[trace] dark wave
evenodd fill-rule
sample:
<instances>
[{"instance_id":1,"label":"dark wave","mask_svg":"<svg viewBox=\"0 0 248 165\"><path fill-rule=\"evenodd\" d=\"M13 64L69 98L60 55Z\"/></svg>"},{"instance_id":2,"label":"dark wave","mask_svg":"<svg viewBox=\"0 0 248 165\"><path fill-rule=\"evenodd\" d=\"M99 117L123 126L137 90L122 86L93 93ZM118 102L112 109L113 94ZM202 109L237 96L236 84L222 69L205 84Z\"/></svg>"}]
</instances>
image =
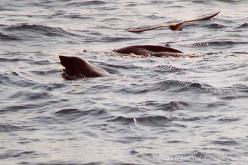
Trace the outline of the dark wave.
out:
<instances>
[{"instance_id":1,"label":"dark wave","mask_svg":"<svg viewBox=\"0 0 248 165\"><path fill-rule=\"evenodd\" d=\"M21 131L32 131L36 130L36 129L29 126L16 125L10 124L0 124L0 132L6 132Z\"/></svg>"},{"instance_id":2,"label":"dark wave","mask_svg":"<svg viewBox=\"0 0 248 165\"><path fill-rule=\"evenodd\" d=\"M15 36L11 35L7 35L0 32L0 40L5 41L14 41L21 40L21 39Z\"/></svg>"},{"instance_id":3,"label":"dark wave","mask_svg":"<svg viewBox=\"0 0 248 165\"><path fill-rule=\"evenodd\" d=\"M222 123L226 123L233 122L240 121L240 118L233 117L229 118L231 117L224 117L217 120Z\"/></svg>"},{"instance_id":4,"label":"dark wave","mask_svg":"<svg viewBox=\"0 0 248 165\"><path fill-rule=\"evenodd\" d=\"M58 70L54 70L56 69L52 70L42 71L31 71L31 73L33 73L37 75L43 75L54 74L58 72ZM36 62L39 63L41 66L41 63L40 62Z\"/></svg>"},{"instance_id":5,"label":"dark wave","mask_svg":"<svg viewBox=\"0 0 248 165\"><path fill-rule=\"evenodd\" d=\"M23 105L21 104L19 105L14 105L5 107L0 110L0 114L6 113L15 112L22 110L33 109L37 108L37 105L33 104L23 104Z\"/></svg>"},{"instance_id":6,"label":"dark wave","mask_svg":"<svg viewBox=\"0 0 248 165\"><path fill-rule=\"evenodd\" d=\"M141 38L133 37L120 37L116 36L114 37L102 37L100 40L103 42L117 42L126 41L137 40Z\"/></svg>"},{"instance_id":7,"label":"dark wave","mask_svg":"<svg viewBox=\"0 0 248 165\"><path fill-rule=\"evenodd\" d=\"M24 129L20 126L18 126L6 124L1 124L0 127L0 132L7 132L18 131Z\"/></svg>"},{"instance_id":8,"label":"dark wave","mask_svg":"<svg viewBox=\"0 0 248 165\"><path fill-rule=\"evenodd\" d=\"M154 107L156 111L157 110L169 111L173 111L181 109L187 106L189 106L189 103L184 102L180 101L171 101L168 103L162 103L162 104L157 102L149 101L142 103L141 105L148 107Z\"/></svg>"},{"instance_id":9,"label":"dark wave","mask_svg":"<svg viewBox=\"0 0 248 165\"><path fill-rule=\"evenodd\" d=\"M60 110L54 113L57 115L61 115L74 114L81 113L81 111L77 109L64 109Z\"/></svg>"},{"instance_id":10,"label":"dark wave","mask_svg":"<svg viewBox=\"0 0 248 165\"><path fill-rule=\"evenodd\" d=\"M42 25L38 25L32 24L34 25L28 24L21 24L17 25L13 25L9 27L5 28L5 30L10 31L25 31L36 32L42 34L46 36L51 36L49 37L56 36L74 36L75 34L69 32L61 28L57 27L53 27Z\"/></svg>"},{"instance_id":11,"label":"dark wave","mask_svg":"<svg viewBox=\"0 0 248 165\"><path fill-rule=\"evenodd\" d=\"M210 29L221 29L225 28L225 26L221 24L213 23L209 24L204 26Z\"/></svg>"},{"instance_id":12,"label":"dark wave","mask_svg":"<svg viewBox=\"0 0 248 165\"><path fill-rule=\"evenodd\" d=\"M38 154L36 152L32 151L21 151L15 150L12 150L8 151L5 153L0 154L0 159L6 159L13 158L26 157L37 156Z\"/></svg>"},{"instance_id":13,"label":"dark wave","mask_svg":"<svg viewBox=\"0 0 248 165\"><path fill-rule=\"evenodd\" d=\"M223 106L226 106L227 104L227 103L222 101L222 103L220 100L219 102L215 102L209 103L207 105L208 108L215 108Z\"/></svg>"},{"instance_id":14,"label":"dark wave","mask_svg":"<svg viewBox=\"0 0 248 165\"><path fill-rule=\"evenodd\" d=\"M73 19L87 20L94 19L92 17L88 16L83 16L79 14L72 14L68 15L63 15L62 17Z\"/></svg>"},{"instance_id":15,"label":"dark wave","mask_svg":"<svg viewBox=\"0 0 248 165\"><path fill-rule=\"evenodd\" d=\"M175 80L166 80L164 81L159 82L155 84L154 83L154 87L158 88L162 90L169 89L173 87L184 87L189 84L191 83L189 82L187 82Z\"/></svg>"},{"instance_id":16,"label":"dark wave","mask_svg":"<svg viewBox=\"0 0 248 165\"><path fill-rule=\"evenodd\" d=\"M72 119L75 119L87 116L92 116L96 117L99 116L103 116L108 113L107 112L107 111L103 109L94 109L88 110L72 109L62 109L54 113L56 116L60 117L64 117Z\"/></svg>"},{"instance_id":17,"label":"dark wave","mask_svg":"<svg viewBox=\"0 0 248 165\"><path fill-rule=\"evenodd\" d=\"M177 92L181 92L186 91L199 89L204 92L214 92L215 90L214 88L207 84L203 84L190 82L174 80L164 80L166 81L162 81L153 83L139 84L132 86L132 88L124 88L120 89L121 94L122 93L126 93L141 94L157 91L164 91L168 90Z\"/></svg>"},{"instance_id":18,"label":"dark wave","mask_svg":"<svg viewBox=\"0 0 248 165\"><path fill-rule=\"evenodd\" d=\"M241 25L236 28L248 28L248 23L245 23Z\"/></svg>"},{"instance_id":19,"label":"dark wave","mask_svg":"<svg viewBox=\"0 0 248 165\"><path fill-rule=\"evenodd\" d=\"M235 4L243 0L218 0L221 2L228 3Z\"/></svg>"},{"instance_id":20,"label":"dark wave","mask_svg":"<svg viewBox=\"0 0 248 165\"><path fill-rule=\"evenodd\" d=\"M246 100L248 97L247 95L226 95L228 96L224 96L220 97L220 99L225 100L232 100L245 98Z\"/></svg>"},{"instance_id":21,"label":"dark wave","mask_svg":"<svg viewBox=\"0 0 248 165\"><path fill-rule=\"evenodd\" d=\"M199 116L193 117L186 117L176 118L173 120L177 121L190 122L191 122L203 120L206 120L217 117L215 116L210 115L208 116L201 116L197 117Z\"/></svg>"},{"instance_id":22,"label":"dark wave","mask_svg":"<svg viewBox=\"0 0 248 165\"><path fill-rule=\"evenodd\" d=\"M10 58L4 57L5 58L1 57L0 56L0 61L3 62L8 62L12 63L13 62L23 61L27 61L29 60L19 58L15 58L15 57Z\"/></svg>"},{"instance_id":23,"label":"dark wave","mask_svg":"<svg viewBox=\"0 0 248 165\"><path fill-rule=\"evenodd\" d=\"M30 87L36 85L37 85L37 83L31 80L24 77L19 73L14 71L15 72L0 74L0 79L3 84L10 84L18 86L26 87Z\"/></svg>"},{"instance_id":24,"label":"dark wave","mask_svg":"<svg viewBox=\"0 0 248 165\"><path fill-rule=\"evenodd\" d=\"M166 104L161 104L157 106L158 109L166 111L173 111L181 109L181 108L189 105L188 103L179 101L172 101Z\"/></svg>"},{"instance_id":25,"label":"dark wave","mask_svg":"<svg viewBox=\"0 0 248 165\"><path fill-rule=\"evenodd\" d=\"M228 139L230 140L227 139L225 140L218 140L211 142L214 144L221 145L234 146L238 145L239 143L234 140Z\"/></svg>"},{"instance_id":26,"label":"dark wave","mask_svg":"<svg viewBox=\"0 0 248 165\"><path fill-rule=\"evenodd\" d=\"M77 2L69 3L66 5L71 6L78 6L87 5L85 6L92 5L102 5L106 4L106 2L98 0L89 0L91 1L87 1Z\"/></svg>"},{"instance_id":27,"label":"dark wave","mask_svg":"<svg viewBox=\"0 0 248 165\"><path fill-rule=\"evenodd\" d=\"M214 46L224 46L233 45L248 44L248 42L242 42L228 41L214 41L212 42L208 42L209 45Z\"/></svg>"},{"instance_id":28,"label":"dark wave","mask_svg":"<svg viewBox=\"0 0 248 165\"><path fill-rule=\"evenodd\" d=\"M48 99L51 95L47 92L25 92L24 95L27 100L43 100Z\"/></svg>"},{"instance_id":29,"label":"dark wave","mask_svg":"<svg viewBox=\"0 0 248 165\"><path fill-rule=\"evenodd\" d=\"M227 41L214 41L204 42L194 43L190 45L193 47L199 47L214 46L228 46L239 45L243 45L248 44L248 42L243 42L231 41L225 40Z\"/></svg>"}]
</instances>

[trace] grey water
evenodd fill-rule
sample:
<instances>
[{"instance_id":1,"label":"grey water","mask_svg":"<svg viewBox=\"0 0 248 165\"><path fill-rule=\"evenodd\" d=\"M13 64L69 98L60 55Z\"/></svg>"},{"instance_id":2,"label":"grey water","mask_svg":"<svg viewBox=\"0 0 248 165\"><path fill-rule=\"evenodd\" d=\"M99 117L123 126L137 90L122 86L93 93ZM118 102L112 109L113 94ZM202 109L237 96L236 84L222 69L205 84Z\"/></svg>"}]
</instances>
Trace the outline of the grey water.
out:
<instances>
[{"instance_id":1,"label":"grey water","mask_svg":"<svg viewBox=\"0 0 248 165\"><path fill-rule=\"evenodd\" d=\"M248 158L248 45L248 1L242 0L191 0L187 1L181 0L61 0L1 0L0 7L0 165L13 165L102 164L203 164L247 164ZM66 55L75 56L86 59L110 72L111 76L96 78L90 78L75 80L65 80L62 76L62 67L59 62L58 55ZM196 54L197 58L164 58L150 57L144 58L121 56L112 52L113 49L136 44L168 45L189 54ZM222 12L210 21L197 22L184 27L183 31L171 31L167 29L154 30L138 34L127 32L125 28L178 22L214 13L218 11Z\"/></svg>"}]
</instances>

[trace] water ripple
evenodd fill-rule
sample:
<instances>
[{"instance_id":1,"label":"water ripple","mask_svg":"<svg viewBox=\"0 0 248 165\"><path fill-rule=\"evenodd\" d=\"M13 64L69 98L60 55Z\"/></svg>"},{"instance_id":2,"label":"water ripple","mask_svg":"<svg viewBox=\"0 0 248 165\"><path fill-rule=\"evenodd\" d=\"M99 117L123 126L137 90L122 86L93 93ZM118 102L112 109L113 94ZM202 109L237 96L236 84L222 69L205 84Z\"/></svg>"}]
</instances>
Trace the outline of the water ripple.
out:
<instances>
[{"instance_id":1,"label":"water ripple","mask_svg":"<svg viewBox=\"0 0 248 165\"><path fill-rule=\"evenodd\" d=\"M34 32L42 34L46 36L52 37L53 36L72 36L76 34L74 34L69 32L59 27L53 27L41 25L37 25L33 24L34 25L24 23L24 24L13 25L9 27L5 28L5 30L10 31L27 31Z\"/></svg>"},{"instance_id":2,"label":"water ripple","mask_svg":"<svg viewBox=\"0 0 248 165\"><path fill-rule=\"evenodd\" d=\"M88 1L78 2L69 3L66 5L70 6L74 6L78 7L84 5L88 6L89 5L102 5L106 4L106 2L98 0L86 0Z\"/></svg>"},{"instance_id":3,"label":"water ripple","mask_svg":"<svg viewBox=\"0 0 248 165\"><path fill-rule=\"evenodd\" d=\"M5 41L16 41L21 40L21 39L15 36L11 35L7 35L0 32L0 40Z\"/></svg>"},{"instance_id":4,"label":"water ripple","mask_svg":"<svg viewBox=\"0 0 248 165\"><path fill-rule=\"evenodd\" d=\"M163 126L165 125L173 119L171 119L165 116L151 116L135 117L129 117L119 116L112 119L109 119L108 122L115 122L120 123L124 125L128 125L137 123L142 125L153 126Z\"/></svg>"},{"instance_id":5,"label":"water ripple","mask_svg":"<svg viewBox=\"0 0 248 165\"><path fill-rule=\"evenodd\" d=\"M236 28L248 28L248 23L245 23L241 25Z\"/></svg>"},{"instance_id":6,"label":"water ripple","mask_svg":"<svg viewBox=\"0 0 248 165\"><path fill-rule=\"evenodd\" d=\"M36 152L32 151L23 151L13 150L9 150L11 151L7 151L7 153L0 154L0 159L3 159L16 158L31 156L37 156L38 154Z\"/></svg>"}]
</instances>

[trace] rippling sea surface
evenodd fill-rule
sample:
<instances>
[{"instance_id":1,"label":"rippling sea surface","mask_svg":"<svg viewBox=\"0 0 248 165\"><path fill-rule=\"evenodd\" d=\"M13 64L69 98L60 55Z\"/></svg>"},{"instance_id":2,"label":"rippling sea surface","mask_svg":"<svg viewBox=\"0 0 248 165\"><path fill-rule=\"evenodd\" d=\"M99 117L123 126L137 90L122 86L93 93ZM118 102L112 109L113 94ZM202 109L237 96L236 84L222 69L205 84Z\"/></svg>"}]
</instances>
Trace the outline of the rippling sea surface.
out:
<instances>
[{"instance_id":1,"label":"rippling sea surface","mask_svg":"<svg viewBox=\"0 0 248 165\"><path fill-rule=\"evenodd\" d=\"M246 164L248 160L248 135L247 131L248 123L248 26L248 1L238 0L192 0L188 1L180 0L105 0L1 0L0 5L0 159L0 165L15 165L100 164L207 164ZM70 81L62 78L62 67L59 62L58 55L71 55L86 59L110 72L112 76L97 78L89 78ZM195 58L160 58L152 57L144 58L121 56L110 50L134 44L142 44L169 45L186 53L194 54L200 56ZM166 29L155 30L138 34L130 33L123 29L130 27L176 22L214 13L221 10L219 15L210 21L198 22L185 27L182 31L177 32Z\"/></svg>"}]
</instances>

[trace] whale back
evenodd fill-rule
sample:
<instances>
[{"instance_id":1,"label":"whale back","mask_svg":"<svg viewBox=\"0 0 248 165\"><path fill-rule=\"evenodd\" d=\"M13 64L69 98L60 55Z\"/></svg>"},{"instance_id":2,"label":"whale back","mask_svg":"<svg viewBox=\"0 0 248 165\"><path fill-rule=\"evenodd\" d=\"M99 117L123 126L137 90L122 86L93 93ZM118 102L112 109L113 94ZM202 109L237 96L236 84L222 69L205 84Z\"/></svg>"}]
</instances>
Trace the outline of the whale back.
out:
<instances>
[{"instance_id":1,"label":"whale back","mask_svg":"<svg viewBox=\"0 0 248 165\"><path fill-rule=\"evenodd\" d=\"M169 52L182 53L182 52L176 49L168 47L163 46L151 45L141 45L143 46L139 46L150 51L155 52Z\"/></svg>"},{"instance_id":2,"label":"whale back","mask_svg":"<svg viewBox=\"0 0 248 165\"><path fill-rule=\"evenodd\" d=\"M133 54L131 53L138 55L148 55L155 52L169 52L182 53L182 52L176 49L168 47L163 46L151 45L135 45L126 47L122 48L113 50L118 53L125 54Z\"/></svg>"}]
</instances>

